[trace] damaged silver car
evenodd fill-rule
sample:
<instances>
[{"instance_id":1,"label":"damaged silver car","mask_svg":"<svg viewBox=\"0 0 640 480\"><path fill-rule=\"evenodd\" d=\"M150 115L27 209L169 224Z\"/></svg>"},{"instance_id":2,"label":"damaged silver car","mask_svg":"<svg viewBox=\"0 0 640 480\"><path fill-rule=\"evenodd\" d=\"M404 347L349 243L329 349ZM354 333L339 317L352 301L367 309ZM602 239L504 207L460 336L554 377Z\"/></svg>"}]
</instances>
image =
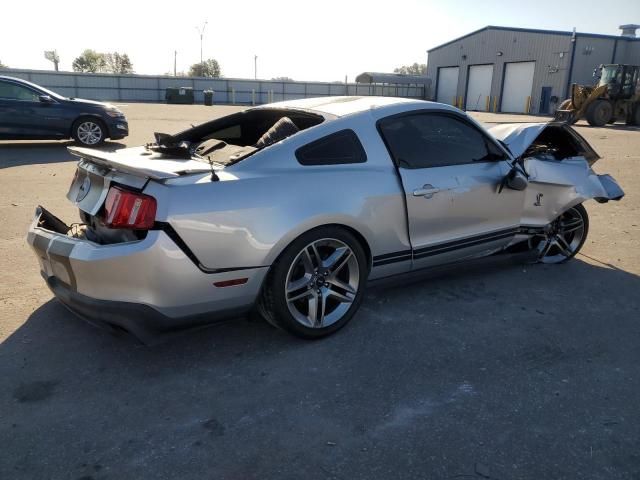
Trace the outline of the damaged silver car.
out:
<instances>
[{"instance_id":1,"label":"damaged silver car","mask_svg":"<svg viewBox=\"0 0 640 480\"><path fill-rule=\"evenodd\" d=\"M80 148L69 149L80 161L67 197L79 208L80 221L72 228L42 207L38 207L28 235L47 283L61 303L89 321L129 332L146 342L164 333L256 309L270 322L300 337L313 338L334 333L352 318L362 301L367 282L423 269L511 251L529 251L542 263L562 263L575 256L585 242L589 224L583 202L619 200L624 192L609 175L598 175L591 169L598 156L576 131L561 123L498 125L488 130L456 108L436 103L385 97L333 97L277 103L253 108L199 125L174 135L156 134L155 143L110 153Z\"/></svg>"}]
</instances>

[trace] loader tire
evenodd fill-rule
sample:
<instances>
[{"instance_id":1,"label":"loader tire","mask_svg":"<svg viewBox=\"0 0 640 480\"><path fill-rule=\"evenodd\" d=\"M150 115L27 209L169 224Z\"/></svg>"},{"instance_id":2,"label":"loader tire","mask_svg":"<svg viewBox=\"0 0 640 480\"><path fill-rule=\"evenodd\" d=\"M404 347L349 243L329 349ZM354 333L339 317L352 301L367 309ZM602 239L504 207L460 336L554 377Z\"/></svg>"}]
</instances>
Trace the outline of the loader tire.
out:
<instances>
[{"instance_id":1,"label":"loader tire","mask_svg":"<svg viewBox=\"0 0 640 480\"><path fill-rule=\"evenodd\" d=\"M587 107L586 114L587 122L592 126L602 127L610 121L613 115L613 107L609 101L600 99L602 100L595 100L592 104Z\"/></svg>"}]
</instances>

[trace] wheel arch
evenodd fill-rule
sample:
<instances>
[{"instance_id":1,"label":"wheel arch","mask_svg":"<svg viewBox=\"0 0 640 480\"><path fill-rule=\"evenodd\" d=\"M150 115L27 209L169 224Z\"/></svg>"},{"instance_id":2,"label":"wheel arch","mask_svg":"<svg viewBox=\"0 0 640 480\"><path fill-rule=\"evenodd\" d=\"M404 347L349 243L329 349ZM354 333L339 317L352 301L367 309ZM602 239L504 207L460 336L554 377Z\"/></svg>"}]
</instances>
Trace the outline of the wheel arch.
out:
<instances>
[{"instance_id":1,"label":"wheel arch","mask_svg":"<svg viewBox=\"0 0 640 480\"><path fill-rule=\"evenodd\" d=\"M367 261L367 271L370 272L372 265L372 252L370 244L365 235L358 229L351 225L339 222L331 222L318 224L298 230L292 236L288 236L286 240L278 244L273 248L271 253L268 257L270 261L268 262L270 270L287 248L299 238L304 235L319 228L330 227L340 228L345 230L354 235L362 247L365 253Z\"/></svg>"}]
</instances>

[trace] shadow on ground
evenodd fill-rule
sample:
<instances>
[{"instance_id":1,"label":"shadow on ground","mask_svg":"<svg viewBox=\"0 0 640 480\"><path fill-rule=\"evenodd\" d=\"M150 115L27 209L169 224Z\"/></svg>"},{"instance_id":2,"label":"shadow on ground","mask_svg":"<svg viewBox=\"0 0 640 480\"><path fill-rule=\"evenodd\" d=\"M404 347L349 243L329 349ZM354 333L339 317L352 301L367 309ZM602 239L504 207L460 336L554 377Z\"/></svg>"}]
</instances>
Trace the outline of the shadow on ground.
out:
<instances>
[{"instance_id":1,"label":"shadow on ground","mask_svg":"<svg viewBox=\"0 0 640 480\"><path fill-rule=\"evenodd\" d=\"M53 299L41 306L0 348L0 478L140 479L374 478L636 478L640 473L637 399L640 394L639 276L577 260L563 266L482 264L408 285L371 290L353 322L335 336L319 341L299 341L259 321L242 319L176 337L163 344L146 348L112 336L77 320Z\"/></svg>"},{"instance_id":2,"label":"shadow on ground","mask_svg":"<svg viewBox=\"0 0 640 480\"><path fill-rule=\"evenodd\" d=\"M28 142L6 142L0 142L0 169L19 166L39 164L46 164L73 161L77 161L77 157L73 156L68 152L67 147L78 146L72 141L50 141ZM126 147L121 143L108 141L96 149L106 151L110 151Z\"/></svg>"}]
</instances>

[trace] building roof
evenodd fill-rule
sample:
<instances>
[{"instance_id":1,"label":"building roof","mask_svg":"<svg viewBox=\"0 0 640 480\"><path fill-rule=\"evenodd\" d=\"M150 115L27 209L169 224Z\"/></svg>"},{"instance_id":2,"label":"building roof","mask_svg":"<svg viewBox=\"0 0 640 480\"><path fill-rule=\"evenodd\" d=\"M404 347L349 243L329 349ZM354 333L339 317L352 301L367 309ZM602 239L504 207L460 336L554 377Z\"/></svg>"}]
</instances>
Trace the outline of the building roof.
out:
<instances>
[{"instance_id":1,"label":"building roof","mask_svg":"<svg viewBox=\"0 0 640 480\"><path fill-rule=\"evenodd\" d=\"M431 83L430 79L425 76L419 75L411 75L395 73L365 72L356 77L356 83L379 84L414 84L427 85Z\"/></svg>"},{"instance_id":2,"label":"building roof","mask_svg":"<svg viewBox=\"0 0 640 480\"><path fill-rule=\"evenodd\" d=\"M508 31L528 33L547 34L569 36L575 35L573 31L562 31L524 28L497 26L490 25L474 31L427 50L429 52L442 48L458 41L474 35L484 31L491 30ZM628 41L635 41L640 40L640 38L635 38L616 35L612 35L589 33L575 32L576 37L580 36L581 37L604 38Z\"/></svg>"}]
</instances>

